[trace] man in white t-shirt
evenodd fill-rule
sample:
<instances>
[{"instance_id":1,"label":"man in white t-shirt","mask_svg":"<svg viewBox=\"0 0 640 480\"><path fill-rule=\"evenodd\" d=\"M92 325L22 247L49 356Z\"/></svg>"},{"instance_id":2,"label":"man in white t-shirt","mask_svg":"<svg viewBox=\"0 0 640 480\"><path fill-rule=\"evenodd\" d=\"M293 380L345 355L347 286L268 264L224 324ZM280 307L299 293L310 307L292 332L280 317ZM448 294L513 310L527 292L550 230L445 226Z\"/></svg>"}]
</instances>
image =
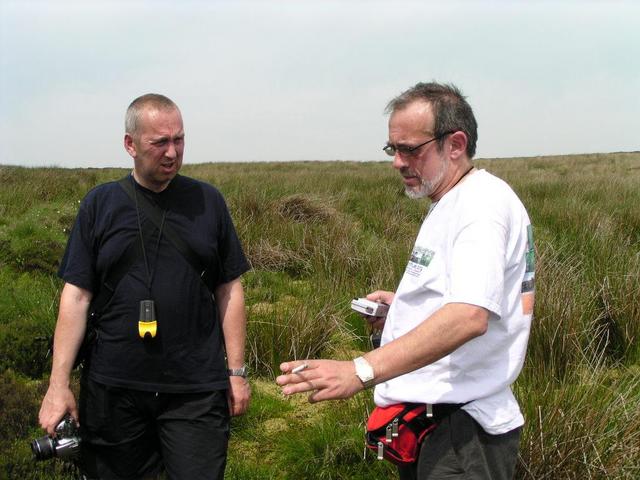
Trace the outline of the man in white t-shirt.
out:
<instances>
[{"instance_id":1,"label":"man in white t-shirt","mask_svg":"<svg viewBox=\"0 0 640 480\"><path fill-rule=\"evenodd\" d=\"M367 318L374 327L383 329L381 347L351 361L310 360L283 363L277 381L286 395L310 391L310 402L347 397L375 384L375 404L382 406L406 402L433 404L433 411L448 412L437 419L438 425L423 442L417 463L400 469L400 479L504 479L513 478L523 417L510 387L522 370L533 311L534 261L532 230L526 210L508 184L471 164L477 141L477 125L471 108L456 86L421 82L389 102L389 139L384 151L393 157L393 166L402 175L406 193L413 198L430 197L432 204L419 232L402 279L395 292L375 291L366 297L390 305L387 318ZM291 371L305 363L304 370Z\"/></svg>"}]
</instances>

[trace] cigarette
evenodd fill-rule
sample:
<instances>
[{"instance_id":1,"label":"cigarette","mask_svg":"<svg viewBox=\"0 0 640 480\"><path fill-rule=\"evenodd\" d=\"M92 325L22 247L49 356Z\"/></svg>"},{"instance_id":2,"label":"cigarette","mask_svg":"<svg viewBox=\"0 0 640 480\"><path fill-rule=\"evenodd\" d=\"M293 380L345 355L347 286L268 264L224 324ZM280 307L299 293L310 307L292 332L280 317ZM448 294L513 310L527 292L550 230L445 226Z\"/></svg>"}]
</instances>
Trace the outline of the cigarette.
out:
<instances>
[{"instance_id":1,"label":"cigarette","mask_svg":"<svg viewBox=\"0 0 640 480\"><path fill-rule=\"evenodd\" d=\"M308 368L308 364L304 363L306 364L302 364L292 369L291 372L292 374L296 374L301 372L307 368Z\"/></svg>"}]
</instances>

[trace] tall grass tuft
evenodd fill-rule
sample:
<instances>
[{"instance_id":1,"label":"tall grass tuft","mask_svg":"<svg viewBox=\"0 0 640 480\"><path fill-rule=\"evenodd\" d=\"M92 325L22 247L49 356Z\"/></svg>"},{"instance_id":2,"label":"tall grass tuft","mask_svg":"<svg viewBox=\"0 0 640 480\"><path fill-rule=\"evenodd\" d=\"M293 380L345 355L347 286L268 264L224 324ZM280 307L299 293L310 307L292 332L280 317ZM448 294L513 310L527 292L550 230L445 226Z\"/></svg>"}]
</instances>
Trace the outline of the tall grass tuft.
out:
<instances>
[{"instance_id":1,"label":"tall grass tuft","mask_svg":"<svg viewBox=\"0 0 640 480\"><path fill-rule=\"evenodd\" d=\"M640 472L640 411L637 407L640 403L640 370L636 367L632 370L607 368L593 360L593 365L576 368L561 382L540 378L527 383L526 392L524 382L517 383L517 392L527 420L525 438L521 446L520 461L516 478L529 479L569 479L598 478L635 479Z\"/></svg>"}]
</instances>

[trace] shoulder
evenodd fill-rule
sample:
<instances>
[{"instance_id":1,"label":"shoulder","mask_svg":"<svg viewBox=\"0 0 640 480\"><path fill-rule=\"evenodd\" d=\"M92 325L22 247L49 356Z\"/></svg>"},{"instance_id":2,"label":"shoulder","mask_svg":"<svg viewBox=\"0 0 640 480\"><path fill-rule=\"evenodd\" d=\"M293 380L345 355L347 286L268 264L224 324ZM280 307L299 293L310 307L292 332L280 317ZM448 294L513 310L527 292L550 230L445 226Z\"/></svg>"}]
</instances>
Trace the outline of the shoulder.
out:
<instances>
[{"instance_id":1,"label":"shoulder","mask_svg":"<svg viewBox=\"0 0 640 480\"><path fill-rule=\"evenodd\" d=\"M96 186L88 191L81 203L81 207L87 207L94 206L103 202L108 201L115 196L119 196L124 192L118 182L120 181L111 181Z\"/></svg>"},{"instance_id":2,"label":"shoulder","mask_svg":"<svg viewBox=\"0 0 640 480\"><path fill-rule=\"evenodd\" d=\"M493 191L499 194L504 193L508 191L512 191L511 187L502 179L483 169L479 169L474 176L473 174L469 179L469 184L474 188L478 190Z\"/></svg>"},{"instance_id":3,"label":"shoulder","mask_svg":"<svg viewBox=\"0 0 640 480\"><path fill-rule=\"evenodd\" d=\"M458 206L460 216L468 221L486 219L503 223L509 223L511 219L522 216L526 209L517 195L507 182L484 170L479 170L466 181L460 188L455 202Z\"/></svg>"},{"instance_id":4,"label":"shoulder","mask_svg":"<svg viewBox=\"0 0 640 480\"><path fill-rule=\"evenodd\" d=\"M476 174L470 177L467 185L463 185L468 188L461 189L461 194L469 200L480 205L509 205L514 203L519 205L520 201L517 195L509 184L500 178L484 170L479 170Z\"/></svg>"},{"instance_id":5,"label":"shoulder","mask_svg":"<svg viewBox=\"0 0 640 480\"><path fill-rule=\"evenodd\" d=\"M221 192L214 186L204 181L181 175L179 175L174 178L175 185L174 186L176 193L184 195L203 195L207 201L224 202L224 198Z\"/></svg>"}]
</instances>

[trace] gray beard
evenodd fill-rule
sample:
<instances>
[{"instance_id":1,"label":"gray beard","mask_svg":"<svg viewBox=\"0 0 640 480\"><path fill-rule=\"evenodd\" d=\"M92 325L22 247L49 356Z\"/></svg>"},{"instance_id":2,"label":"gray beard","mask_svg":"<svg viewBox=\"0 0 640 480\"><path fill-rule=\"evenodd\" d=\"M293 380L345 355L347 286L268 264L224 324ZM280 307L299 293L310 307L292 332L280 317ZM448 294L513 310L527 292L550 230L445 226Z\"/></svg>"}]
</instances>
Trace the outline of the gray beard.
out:
<instances>
[{"instance_id":1,"label":"gray beard","mask_svg":"<svg viewBox=\"0 0 640 480\"><path fill-rule=\"evenodd\" d=\"M443 160L441 168L434 179L430 181L418 176L420 180L420 187L405 187L405 194L412 199L421 199L428 196L433 193L438 184L442 181L446 172L448 164L448 160Z\"/></svg>"},{"instance_id":2,"label":"gray beard","mask_svg":"<svg viewBox=\"0 0 640 480\"><path fill-rule=\"evenodd\" d=\"M416 200L421 199L429 195L432 189L431 185L423 183L424 182L421 178L421 183L420 187L415 188L409 187L405 187L405 192L406 196L412 199Z\"/></svg>"}]
</instances>

